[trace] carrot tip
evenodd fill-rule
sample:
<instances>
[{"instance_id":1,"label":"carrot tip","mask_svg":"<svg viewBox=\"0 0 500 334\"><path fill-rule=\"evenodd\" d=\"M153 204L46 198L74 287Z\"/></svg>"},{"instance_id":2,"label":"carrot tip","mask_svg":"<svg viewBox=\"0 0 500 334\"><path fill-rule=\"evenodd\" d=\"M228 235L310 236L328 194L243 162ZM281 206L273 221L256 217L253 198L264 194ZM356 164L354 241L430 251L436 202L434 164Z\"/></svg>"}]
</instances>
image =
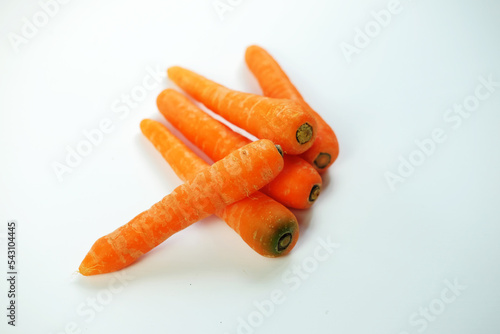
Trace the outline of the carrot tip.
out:
<instances>
[{"instance_id":1,"label":"carrot tip","mask_svg":"<svg viewBox=\"0 0 500 334\"><path fill-rule=\"evenodd\" d=\"M296 133L296 139L299 144L304 144L308 142L312 139L313 134L313 130L312 126L308 123L303 123L298 129Z\"/></svg>"},{"instance_id":2,"label":"carrot tip","mask_svg":"<svg viewBox=\"0 0 500 334\"><path fill-rule=\"evenodd\" d=\"M148 127L153 121L149 119L143 119L140 123L140 127L142 132L144 133Z\"/></svg>"},{"instance_id":3,"label":"carrot tip","mask_svg":"<svg viewBox=\"0 0 500 334\"><path fill-rule=\"evenodd\" d=\"M317 157L314 161L315 166L320 169L324 168L328 166L331 160L331 156L330 154L321 152L322 153L319 153Z\"/></svg>"},{"instance_id":4,"label":"carrot tip","mask_svg":"<svg viewBox=\"0 0 500 334\"><path fill-rule=\"evenodd\" d=\"M309 198L309 202L314 202L318 197L321 191L321 186L317 184L316 184L312 187Z\"/></svg>"},{"instance_id":5,"label":"carrot tip","mask_svg":"<svg viewBox=\"0 0 500 334\"><path fill-rule=\"evenodd\" d=\"M98 274L104 273L102 270L102 265L98 263L98 261L95 257L92 252L88 252L81 264L80 265L78 270L81 275L86 276L90 276Z\"/></svg>"}]
</instances>

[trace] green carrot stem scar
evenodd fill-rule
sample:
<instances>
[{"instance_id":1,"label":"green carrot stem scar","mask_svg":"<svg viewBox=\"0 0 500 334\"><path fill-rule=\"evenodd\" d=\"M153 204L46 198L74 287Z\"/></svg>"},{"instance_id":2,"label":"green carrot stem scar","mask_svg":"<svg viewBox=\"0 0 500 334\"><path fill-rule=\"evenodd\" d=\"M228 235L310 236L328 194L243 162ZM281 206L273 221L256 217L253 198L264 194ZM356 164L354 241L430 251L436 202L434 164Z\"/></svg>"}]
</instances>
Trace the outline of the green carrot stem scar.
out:
<instances>
[{"instance_id":1,"label":"green carrot stem scar","mask_svg":"<svg viewBox=\"0 0 500 334\"><path fill-rule=\"evenodd\" d=\"M314 185L312 189L310 194L309 199L310 202L314 202L318 197L321 191L321 186L319 185Z\"/></svg>"},{"instance_id":2,"label":"green carrot stem scar","mask_svg":"<svg viewBox=\"0 0 500 334\"><path fill-rule=\"evenodd\" d=\"M278 251L281 252L287 248L290 244L292 240L292 234L288 232L281 236L278 242Z\"/></svg>"},{"instance_id":3,"label":"green carrot stem scar","mask_svg":"<svg viewBox=\"0 0 500 334\"><path fill-rule=\"evenodd\" d=\"M331 155L327 153L321 152L314 161L314 164L317 168L322 169L326 167L330 164L331 159Z\"/></svg>"},{"instance_id":4,"label":"green carrot stem scar","mask_svg":"<svg viewBox=\"0 0 500 334\"><path fill-rule=\"evenodd\" d=\"M301 145L306 143L310 141L313 135L313 129L310 124L306 123L303 123L298 129L296 133L296 138L297 140Z\"/></svg>"}]
</instances>

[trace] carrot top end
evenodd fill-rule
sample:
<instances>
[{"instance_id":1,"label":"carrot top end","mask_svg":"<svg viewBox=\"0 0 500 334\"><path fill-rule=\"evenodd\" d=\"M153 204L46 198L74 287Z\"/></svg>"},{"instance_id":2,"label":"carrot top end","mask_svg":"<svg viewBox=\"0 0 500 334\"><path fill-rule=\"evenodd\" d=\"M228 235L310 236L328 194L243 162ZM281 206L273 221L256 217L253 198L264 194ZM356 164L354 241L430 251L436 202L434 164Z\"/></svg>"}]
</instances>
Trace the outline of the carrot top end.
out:
<instances>
[{"instance_id":1,"label":"carrot top end","mask_svg":"<svg viewBox=\"0 0 500 334\"><path fill-rule=\"evenodd\" d=\"M297 240L298 234L298 225L296 220L292 220L284 224L281 228L276 231L271 240L270 247L270 254L267 256L274 257L278 257L286 254L292 249L295 244Z\"/></svg>"},{"instance_id":2,"label":"carrot top end","mask_svg":"<svg viewBox=\"0 0 500 334\"><path fill-rule=\"evenodd\" d=\"M283 234L278 241L277 245L277 249L278 251L282 251L286 249L291 243L292 239L292 234L288 232L284 234Z\"/></svg>"},{"instance_id":3,"label":"carrot top end","mask_svg":"<svg viewBox=\"0 0 500 334\"><path fill-rule=\"evenodd\" d=\"M305 144L311 140L313 136L313 130L312 126L308 123L304 123L297 129L296 134L296 139L298 143L302 145Z\"/></svg>"},{"instance_id":4,"label":"carrot top end","mask_svg":"<svg viewBox=\"0 0 500 334\"><path fill-rule=\"evenodd\" d=\"M313 203L319 196L321 191L321 187L319 184L315 184L312 188L310 193L308 201L311 203Z\"/></svg>"},{"instance_id":5,"label":"carrot top end","mask_svg":"<svg viewBox=\"0 0 500 334\"><path fill-rule=\"evenodd\" d=\"M327 153L322 152L318 154L318 155L314 161L314 165L318 168L321 169L325 168L330 164L331 160L331 155Z\"/></svg>"},{"instance_id":6,"label":"carrot top end","mask_svg":"<svg viewBox=\"0 0 500 334\"><path fill-rule=\"evenodd\" d=\"M143 119L140 123L140 128L142 132L143 133L145 134L150 125L155 122L155 121L148 119Z\"/></svg>"}]
</instances>

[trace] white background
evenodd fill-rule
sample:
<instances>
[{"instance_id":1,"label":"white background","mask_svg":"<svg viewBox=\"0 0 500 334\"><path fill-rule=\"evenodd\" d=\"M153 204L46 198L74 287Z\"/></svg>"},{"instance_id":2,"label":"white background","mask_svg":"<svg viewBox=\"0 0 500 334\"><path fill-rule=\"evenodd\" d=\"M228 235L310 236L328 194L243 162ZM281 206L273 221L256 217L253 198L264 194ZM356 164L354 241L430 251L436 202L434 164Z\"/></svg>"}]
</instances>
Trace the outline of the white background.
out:
<instances>
[{"instance_id":1,"label":"white background","mask_svg":"<svg viewBox=\"0 0 500 334\"><path fill-rule=\"evenodd\" d=\"M52 18L16 50L9 39L42 10L37 1L2 0L0 6L0 157L0 196L1 268L6 268L6 225L11 218L18 221L18 327L6 326L7 280L0 279L1 333L309 333L498 333L500 325L500 218L499 87L459 124L444 119L448 109L473 95L481 77L500 82L500 4L496 1L460 1L400 0L401 11L349 62L341 50L342 42L354 45L356 31L374 20L371 12L387 8L389 1L263 1L233 1L233 9L219 16L211 0L181 1L72 1L61 6ZM312 210L297 213L301 221L301 238L290 256L268 260L256 254L224 223L213 216L175 235L125 271L126 285L120 285L112 274L86 278L74 273L95 239L116 229L182 183L139 131L139 120L149 117L166 123L156 110L155 99L160 90L174 85L165 78L126 116L113 112L112 104L141 84L151 67L163 73L170 65L182 65L237 90L260 93L258 85L243 63L246 46L259 43L277 58L308 102L335 128L342 153L325 177L325 189ZM108 117L114 128L60 183L53 169L54 162L66 163L67 146L74 149L85 138L82 131L94 129ZM392 191L384 174L397 172L401 157L406 159L419 148L414 141L428 139L435 128L443 129L447 141L437 144L433 153ZM314 253L320 239L336 241L340 246L315 268ZM272 290L282 291L284 301L260 318L254 303L269 299ZM304 264L310 272L302 278L289 271ZM455 294L447 290L447 282L460 284L462 290ZM257 327L243 328L240 321L260 321ZM430 308L427 320L421 313Z\"/></svg>"}]
</instances>

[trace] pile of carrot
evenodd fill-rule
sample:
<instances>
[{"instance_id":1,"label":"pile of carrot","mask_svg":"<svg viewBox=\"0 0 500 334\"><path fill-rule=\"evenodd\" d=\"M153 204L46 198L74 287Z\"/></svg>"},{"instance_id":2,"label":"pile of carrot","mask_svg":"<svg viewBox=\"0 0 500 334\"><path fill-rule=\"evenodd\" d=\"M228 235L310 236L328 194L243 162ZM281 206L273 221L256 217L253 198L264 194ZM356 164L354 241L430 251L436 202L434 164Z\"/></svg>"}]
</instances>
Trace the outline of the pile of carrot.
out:
<instances>
[{"instance_id":1,"label":"pile of carrot","mask_svg":"<svg viewBox=\"0 0 500 334\"><path fill-rule=\"evenodd\" d=\"M158 109L170 124L182 133L185 138L203 151L214 162L211 166L192 151L164 125L156 121L146 119L141 122L140 129L184 183L151 207L111 233L102 237L95 242L79 267L79 272L86 276L113 272L126 267L174 234L209 215L215 214L226 222L257 253L267 257L276 257L288 254L294 247L299 236L299 223L290 209L309 209L321 194L322 175L337 158L339 151L337 138L331 127L309 106L273 57L259 46L249 46L244 59L262 88L264 96L234 91L182 67L172 67L167 70L169 78L190 96L229 122L260 139L252 141L211 116L178 91L167 89L160 93L157 99Z\"/></svg>"}]
</instances>

